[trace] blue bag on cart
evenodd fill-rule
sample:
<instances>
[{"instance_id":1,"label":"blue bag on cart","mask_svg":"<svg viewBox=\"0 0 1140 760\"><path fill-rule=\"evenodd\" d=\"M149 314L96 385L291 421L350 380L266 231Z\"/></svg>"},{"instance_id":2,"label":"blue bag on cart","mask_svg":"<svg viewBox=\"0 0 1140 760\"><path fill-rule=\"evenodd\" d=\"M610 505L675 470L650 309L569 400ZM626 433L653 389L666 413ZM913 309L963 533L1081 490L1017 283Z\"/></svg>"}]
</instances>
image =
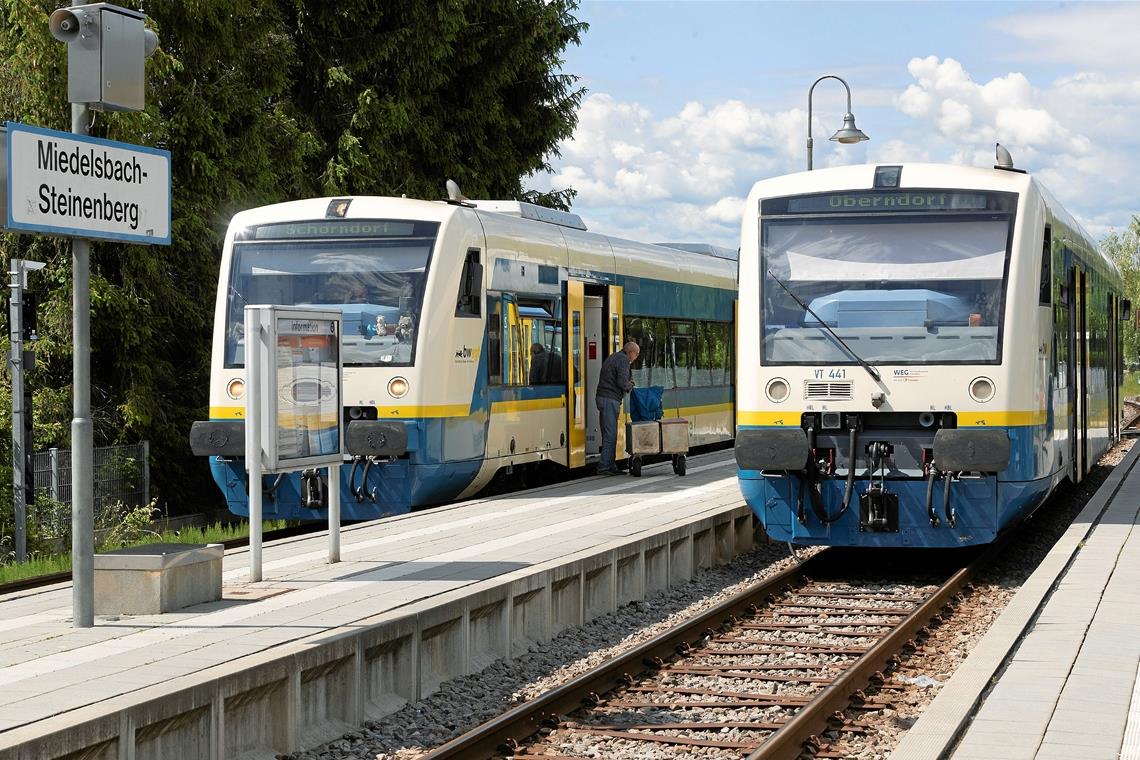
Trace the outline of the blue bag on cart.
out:
<instances>
[{"instance_id":1,"label":"blue bag on cart","mask_svg":"<svg viewBox=\"0 0 1140 760\"><path fill-rule=\"evenodd\" d=\"M644 388L634 388L630 394L630 417L632 422L644 422L660 420L663 416L663 410L662 399L664 390L664 386L651 386Z\"/></svg>"}]
</instances>

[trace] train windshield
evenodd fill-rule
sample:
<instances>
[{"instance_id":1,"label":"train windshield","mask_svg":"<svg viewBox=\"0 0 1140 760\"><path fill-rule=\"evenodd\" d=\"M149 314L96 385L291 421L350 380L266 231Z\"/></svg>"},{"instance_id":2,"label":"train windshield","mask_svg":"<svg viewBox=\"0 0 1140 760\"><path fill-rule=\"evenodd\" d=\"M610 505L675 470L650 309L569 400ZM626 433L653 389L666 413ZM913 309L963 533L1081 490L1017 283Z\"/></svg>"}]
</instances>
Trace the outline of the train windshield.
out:
<instances>
[{"instance_id":1,"label":"train windshield","mask_svg":"<svg viewBox=\"0 0 1140 760\"><path fill-rule=\"evenodd\" d=\"M1007 193L972 193L941 191L899 191L891 192L853 192L765 201L762 210L763 358L774 364L855 364L852 352L867 362L901 364L1000 363L1001 329L1016 195Z\"/></svg>"},{"instance_id":2,"label":"train windshield","mask_svg":"<svg viewBox=\"0 0 1140 760\"><path fill-rule=\"evenodd\" d=\"M225 349L226 367L244 367L244 307L248 304L302 305L314 308L339 308L343 315L343 364L363 366L412 366L428 269L439 225L433 222L394 220L339 220L263 225L245 230L234 243L229 285Z\"/></svg>"}]
</instances>

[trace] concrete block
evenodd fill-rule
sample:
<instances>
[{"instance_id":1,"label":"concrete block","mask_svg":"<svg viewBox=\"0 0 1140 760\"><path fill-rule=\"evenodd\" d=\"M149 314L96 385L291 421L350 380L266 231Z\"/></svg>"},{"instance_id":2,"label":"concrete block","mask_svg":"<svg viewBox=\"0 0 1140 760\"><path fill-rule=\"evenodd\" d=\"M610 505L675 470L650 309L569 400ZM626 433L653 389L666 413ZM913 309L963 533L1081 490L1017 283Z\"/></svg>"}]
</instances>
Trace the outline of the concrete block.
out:
<instances>
[{"instance_id":1,"label":"concrete block","mask_svg":"<svg viewBox=\"0 0 1140 760\"><path fill-rule=\"evenodd\" d=\"M710 568L716 564L717 556L712 527L694 532L692 540L693 552L693 565L696 570Z\"/></svg>"},{"instance_id":2,"label":"concrete block","mask_svg":"<svg viewBox=\"0 0 1140 760\"><path fill-rule=\"evenodd\" d=\"M736 539L733 520L727 519L714 525L715 559L715 564L725 564L731 561L736 553L735 543Z\"/></svg>"},{"instance_id":3,"label":"concrete block","mask_svg":"<svg viewBox=\"0 0 1140 760\"><path fill-rule=\"evenodd\" d=\"M298 729L300 747L312 747L337 738L355 727L354 691L356 687L355 654L351 653L343 657L304 669L300 675L300 701L298 715L299 722ZM329 653L323 646L319 651L323 654Z\"/></svg>"},{"instance_id":4,"label":"concrete block","mask_svg":"<svg viewBox=\"0 0 1140 760\"><path fill-rule=\"evenodd\" d=\"M755 533L753 525L753 515L750 513L746 515L735 517L733 522L736 544L735 550L737 554L751 551L754 547L754 541Z\"/></svg>"},{"instance_id":5,"label":"concrete block","mask_svg":"<svg viewBox=\"0 0 1140 760\"><path fill-rule=\"evenodd\" d=\"M497 660L510 657L510 642L509 627L511 610L508 606L505 589L498 589L497 598L479 606L473 606L468 616L468 662L469 672L478 672Z\"/></svg>"},{"instance_id":6,"label":"concrete block","mask_svg":"<svg viewBox=\"0 0 1140 760\"><path fill-rule=\"evenodd\" d=\"M95 613L99 615L130 614L136 615L159 614L198 604L219 600L222 596L222 568L223 546L219 544L155 544L147 546L132 547L94 555L94 572Z\"/></svg>"},{"instance_id":7,"label":"concrete block","mask_svg":"<svg viewBox=\"0 0 1140 760\"><path fill-rule=\"evenodd\" d=\"M644 566L644 555L641 551L617 560L615 567L615 575L616 605L620 606L643 599L646 594L646 580Z\"/></svg>"},{"instance_id":8,"label":"concrete block","mask_svg":"<svg viewBox=\"0 0 1140 760\"><path fill-rule=\"evenodd\" d=\"M670 547L666 544L648 547L644 551L644 560L645 576L644 587L646 596L654 592L667 590L670 579L669 565L670 553Z\"/></svg>"},{"instance_id":9,"label":"concrete block","mask_svg":"<svg viewBox=\"0 0 1140 760\"><path fill-rule=\"evenodd\" d=\"M225 698L224 705L224 758L234 758L243 756L272 758L276 754L291 752L295 749L289 739L293 724L289 720L296 714L289 702L290 697L287 678L263 684Z\"/></svg>"},{"instance_id":10,"label":"concrete block","mask_svg":"<svg viewBox=\"0 0 1140 760\"><path fill-rule=\"evenodd\" d=\"M693 536L685 536L671 542L669 548L669 585L672 586L688 582L693 576Z\"/></svg>"},{"instance_id":11,"label":"concrete block","mask_svg":"<svg viewBox=\"0 0 1140 760\"><path fill-rule=\"evenodd\" d=\"M596 564L592 561L584 562L583 623L615 610L615 583L612 553L607 553L598 558L599 562L596 567L589 566Z\"/></svg>"},{"instance_id":12,"label":"concrete block","mask_svg":"<svg viewBox=\"0 0 1140 760\"><path fill-rule=\"evenodd\" d=\"M565 570L572 571L564 575L560 572L551 574L553 578L550 585L551 592L551 636L555 636L563 630L583 624L582 582L580 564L574 563L564 568L558 568L559 571Z\"/></svg>"},{"instance_id":13,"label":"concrete block","mask_svg":"<svg viewBox=\"0 0 1140 760\"><path fill-rule=\"evenodd\" d=\"M419 652L416 643L418 635L417 620L413 617L407 617L386 624L363 634L362 641L364 648L364 711L367 718L374 719L390 713L417 699L418 663Z\"/></svg>"},{"instance_id":14,"label":"concrete block","mask_svg":"<svg viewBox=\"0 0 1140 760\"><path fill-rule=\"evenodd\" d=\"M211 741L211 712L208 704L197 708L150 724L134 730L134 757L138 760L161 760L172 757L209 757Z\"/></svg>"},{"instance_id":15,"label":"concrete block","mask_svg":"<svg viewBox=\"0 0 1140 760\"><path fill-rule=\"evenodd\" d=\"M512 657L519 656L536 644L549 640L551 636L551 617L550 613L551 595L546 572L521 579L511 584L510 652Z\"/></svg>"},{"instance_id":16,"label":"concrete block","mask_svg":"<svg viewBox=\"0 0 1140 760\"><path fill-rule=\"evenodd\" d=\"M420 635L419 658L419 671L417 699L422 699L436 691L443 681L468 673L466 630L464 615L461 611L460 614L433 625L423 627ZM438 611L453 609L450 605ZM437 617L436 611L432 611L431 617ZM421 626L424 622L426 615L421 617Z\"/></svg>"}]
</instances>

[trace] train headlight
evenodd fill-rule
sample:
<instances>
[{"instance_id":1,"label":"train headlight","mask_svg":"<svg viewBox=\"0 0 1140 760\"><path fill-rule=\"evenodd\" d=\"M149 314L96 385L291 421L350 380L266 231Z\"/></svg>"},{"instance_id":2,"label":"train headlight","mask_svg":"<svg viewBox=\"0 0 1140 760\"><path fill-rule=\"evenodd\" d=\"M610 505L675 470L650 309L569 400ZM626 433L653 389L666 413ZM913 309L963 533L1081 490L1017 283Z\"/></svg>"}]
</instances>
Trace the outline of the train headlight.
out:
<instances>
[{"instance_id":1,"label":"train headlight","mask_svg":"<svg viewBox=\"0 0 1140 760\"><path fill-rule=\"evenodd\" d=\"M975 401L984 403L989 401L994 397L996 390L992 380L985 377L978 377L971 381L969 388L970 395Z\"/></svg>"},{"instance_id":2,"label":"train headlight","mask_svg":"<svg viewBox=\"0 0 1140 760\"><path fill-rule=\"evenodd\" d=\"M790 387L785 379L781 378L774 378L766 384L765 392L769 400L775 403L780 403L788 398L790 391Z\"/></svg>"},{"instance_id":3,"label":"train headlight","mask_svg":"<svg viewBox=\"0 0 1140 760\"><path fill-rule=\"evenodd\" d=\"M245 384L243 380L239 378L232 379L227 385L226 388L227 395L234 400L239 400L243 398L245 393Z\"/></svg>"},{"instance_id":4,"label":"train headlight","mask_svg":"<svg viewBox=\"0 0 1140 760\"><path fill-rule=\"evenodd\" d=\"M387 390L392 397L397 399L402 398L408 393L409 387L408 381L402 377L394 377L388 382Z\"/></svg>"}]
</instances>

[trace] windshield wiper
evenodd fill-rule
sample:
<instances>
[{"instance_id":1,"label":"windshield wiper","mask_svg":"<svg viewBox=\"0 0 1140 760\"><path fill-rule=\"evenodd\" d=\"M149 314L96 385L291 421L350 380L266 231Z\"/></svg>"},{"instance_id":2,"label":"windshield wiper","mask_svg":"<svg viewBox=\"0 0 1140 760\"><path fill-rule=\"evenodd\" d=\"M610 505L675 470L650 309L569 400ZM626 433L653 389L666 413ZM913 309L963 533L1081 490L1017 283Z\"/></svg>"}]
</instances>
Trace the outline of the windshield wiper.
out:
<instances>
[{"instance_id":1,"label":"windshield wiper","mask_svg":"<svg viewBox=\"0 0 1140 760\"><path fill-rule=\"evenodd\" d=\"M881 377L877 370L864 360L833 331L829 325L804 302L789 289L786 284L768 270L767 275L773 280L805 311L816 319L819 323L868 373L875 381L880 382Z\"/></svg>"}]
</instances>

